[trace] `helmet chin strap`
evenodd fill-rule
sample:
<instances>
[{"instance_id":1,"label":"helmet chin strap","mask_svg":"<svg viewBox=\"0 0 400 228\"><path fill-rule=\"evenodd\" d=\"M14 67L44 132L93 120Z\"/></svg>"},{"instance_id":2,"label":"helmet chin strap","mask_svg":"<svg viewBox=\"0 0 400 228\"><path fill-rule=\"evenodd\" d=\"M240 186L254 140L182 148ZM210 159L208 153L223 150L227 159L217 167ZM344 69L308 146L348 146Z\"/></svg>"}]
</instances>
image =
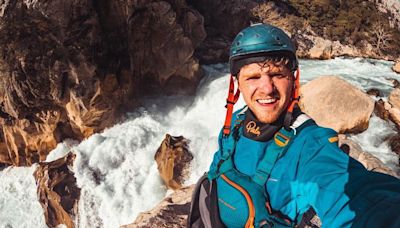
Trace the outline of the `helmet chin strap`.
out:
<instances>
[{"instance_id":1,"label":"helmet chin strap","mask_svg":"<svg viewBox=\"0 0 400 228\"><path fill-rule=\"evenodd\" d=\"M293 111L294 106L299 102L299 98L300 80L300 72L299 67L296 71L295 82L294 86L294 90L292 94L292 98L287 110L292 113Z\"/></svg>"},{"instance_id":2,"label":"helmet chin strap","mask_svg":"<svg viewBox=\"0 0 400 228\"><path fill-rule=\"evenodd\" d=\"M233 111L233 107L234 105L237 101L239 97L240 93L239 89L236 90L236 94L235 92L234 83L234 79L233 75L230 75L230 83L227 101L227 103L225 107L227 108L225 121L223 131L224 136L228 136L230 133L231 127L231 123Z\"/></svg>"},{"instance_id":3,"label":"helmet chin strap","mask_svg":"<svg viewBox=\"0 0 400 228\"><path fill-rule=\"evenodd\" d=\"M300 88L300 70L299 67L296 71L295 81L294 85L294 89L292 93L292 96L291 101L288 106L287 111L285 115L284 122L284 126L286 130L290 130L290 127L292 123L293 117L293 111L296 104L298 104L300 97L299 98Z\"/></svg>"}]
</instances>

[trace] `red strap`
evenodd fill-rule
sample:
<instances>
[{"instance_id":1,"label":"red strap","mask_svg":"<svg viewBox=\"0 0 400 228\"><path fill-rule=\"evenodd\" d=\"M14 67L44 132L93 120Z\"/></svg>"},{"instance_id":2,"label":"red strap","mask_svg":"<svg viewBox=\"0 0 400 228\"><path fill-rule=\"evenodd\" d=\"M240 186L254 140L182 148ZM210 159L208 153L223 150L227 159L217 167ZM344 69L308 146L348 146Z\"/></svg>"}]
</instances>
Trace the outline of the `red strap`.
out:
<instances>
[{"instance_id":1,"label":"red strap","mask_svg":"<svg viewBox=\"0 0 400 228\"><path fill-rule=\"evenodd\" d=\"M298 68L296 72L295 87L293 93L292 101L288 107L288 112L292 113L294 108L295 104L297 104L299 100L300 80L300 69Z\"/></svg>"},{"instance_id":2,"label":"red strap","mask_svg":"<svg viewBox=\"0 0 400 228\"><path fill-rule=\"evenodd\" d=\"M238 88L235 94L234 89L234 79L232 75L230 77L230 83L227 101L226 107L227 109L225 121L224 125L223 134L226 136L230 134L231 123L233 111L233 107L234 105L237 101L239 97L240 93L239 89Z\"/></svg>"}]
</instances>

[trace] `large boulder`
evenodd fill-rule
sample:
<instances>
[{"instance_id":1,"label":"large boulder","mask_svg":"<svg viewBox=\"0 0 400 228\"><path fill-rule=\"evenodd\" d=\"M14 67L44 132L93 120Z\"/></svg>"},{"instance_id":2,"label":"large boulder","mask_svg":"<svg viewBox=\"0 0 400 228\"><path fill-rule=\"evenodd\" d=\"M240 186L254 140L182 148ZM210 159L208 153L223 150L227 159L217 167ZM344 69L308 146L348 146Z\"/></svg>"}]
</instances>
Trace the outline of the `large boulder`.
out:
<instances>
[{"instance_id":1,"label":"large boulder","mask_svg":"<svg viewBox=\"0 0 400 228\"><path fill-rule=\"evenodd\" d=\"M356 133L361 132L367 129L370 117L374 109L374 101L369 96L339 77L335 76L327 76L323 77L320 77L309 82L301 87L301 95L300 106L302 110L310 116L321 126L331 128L340 133Z\"/></svg>"},{"instance_id":2,"label":"large boulder","mask_svg":"<svg viewBox=\"0 0 400 228\"><path fill-rule=\"evenodd\" d=\"M44 160L46 156L62 139L69 138L80 140L115 124L127 110L136 107L142 94L177 93L193 93L200 79L201 71L197 60L193 55L195 49L205 37L203 18L199 13L188 6L184 0L173 1L169 0L129 1L48 1L42 0L30 1L17 0L0 2L0 122L3 126L4 133L0 140L0 144L6 144L7 149L0 150L0 163L6 164L25 165Z\"/></svg>"},{"instance_id":3,"label":"large boulder","mask_svg":"<svg viewBox=\"0 0 400 228\"><path fill-rule=\"evenodd\" d=\"M188 141L182 136L174 137L167 134L165 138L158 149L154 157L157 163L159 172L161 177L168 188L175 189L179 189L182 185L184 181L188 174L188 167L190 162L193 158L193 156L188 149Z\"/></svg>"},{"instance_id":4,"label":"large boulder","mask_svg":"<svg viewBox=\"0 0 400 228\"><path fill-rule=\"evenodd\" d=\"M69 228L73 228L76 217L78 214L78 202L80 195L80 190L76 184L76 179L71 169L75 156L72 152L56 161L40 163L34 174L37 185L37 192L40 204L43 207L46 224L50 227L56 227L62 224Z\"/></svg>"}]
</instances>

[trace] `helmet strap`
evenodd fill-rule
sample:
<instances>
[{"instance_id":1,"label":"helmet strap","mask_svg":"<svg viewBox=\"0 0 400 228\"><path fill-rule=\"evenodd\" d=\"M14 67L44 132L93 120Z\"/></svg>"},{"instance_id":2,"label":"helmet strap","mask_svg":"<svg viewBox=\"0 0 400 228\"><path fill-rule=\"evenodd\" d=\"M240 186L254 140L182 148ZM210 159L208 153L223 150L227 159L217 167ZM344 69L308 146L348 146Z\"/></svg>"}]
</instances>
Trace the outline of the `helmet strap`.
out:
<instances>
[{"instance_id":1,"label":"helmet strap","mask_svg":"<svg viewBox=\"0 0 400 228\"><path fill-rule=\"evenodd\" d=\"M299 67L296 71L296 73L294 85L294 89L292 93L292 98L290 103L288 106L287 111L285 115L284 122L284 126L286 130L290 130L290 127L292 123L293 119L293 111L294 107L298 104L300 97L299 98L300 82L300 70Z\"/></svg>"},{"instance_id":2,"label":"helmet strap","mask_svg":"<svg viewBox=\"0 0 400 228\"><path fill-rule=\"evenodd\" d=\"M232 74L230 77L230 82L227 100L227 103L225 107L227 108L225 121L223 131L224 136L228 136L230 134L231 128L231 123L233 111L233 107L234 105L237 101L239 97L240 93L239 89L236 90L236 94L235 92L234 83L234 78Z\"/></svg>"}]
</instances>

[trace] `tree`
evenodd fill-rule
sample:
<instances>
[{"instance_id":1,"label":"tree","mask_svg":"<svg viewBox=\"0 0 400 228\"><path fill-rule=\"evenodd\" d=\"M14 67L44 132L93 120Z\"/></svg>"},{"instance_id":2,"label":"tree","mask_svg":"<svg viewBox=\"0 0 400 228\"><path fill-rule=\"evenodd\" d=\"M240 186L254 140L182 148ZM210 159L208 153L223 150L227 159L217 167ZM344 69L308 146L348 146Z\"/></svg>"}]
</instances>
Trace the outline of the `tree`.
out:
<instances>
[{"instance_id":1,"label":"tree","mask_svg":"<svg viewBox=\"0 0 400 228\"><path fill-rule=\"evenodd\" d=\"M372 32L371 30L373 37L372 44L380 54L382 51L391 47L391 44L393 40L393 36L386 27L388 27L380 20L379 20L373 24L372 27Z\"/></svg>"}]
</instances>

